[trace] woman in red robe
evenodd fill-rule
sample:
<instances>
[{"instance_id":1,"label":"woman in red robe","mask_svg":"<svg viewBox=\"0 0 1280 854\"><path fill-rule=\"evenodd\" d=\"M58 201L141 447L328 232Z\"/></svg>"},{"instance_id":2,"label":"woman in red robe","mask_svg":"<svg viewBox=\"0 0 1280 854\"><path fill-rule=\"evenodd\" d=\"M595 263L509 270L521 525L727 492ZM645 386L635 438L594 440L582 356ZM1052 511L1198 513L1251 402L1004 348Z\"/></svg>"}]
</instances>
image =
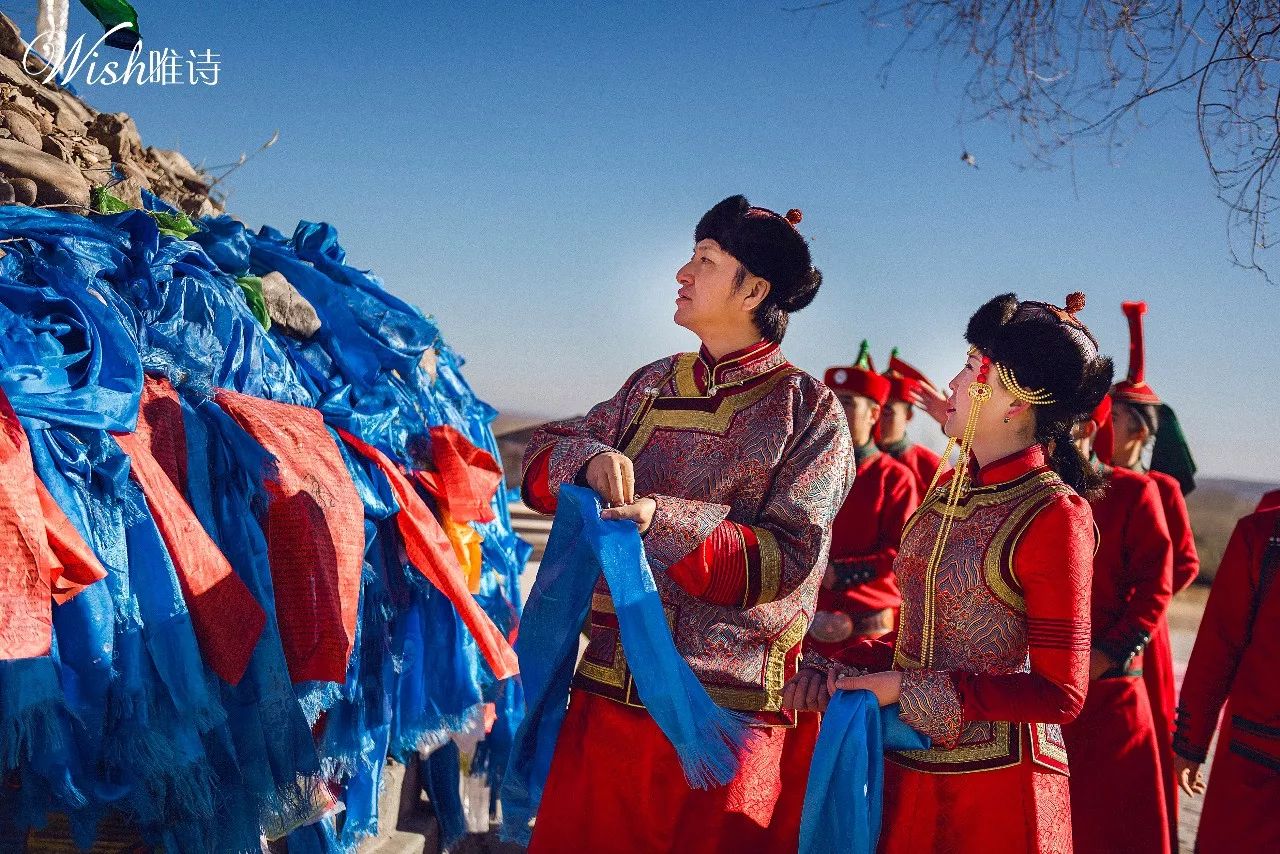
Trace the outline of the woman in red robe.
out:
<instances>
[{"instance_id":1,"label":"woman in red robe","mask_svg":"<svg viewBox=\"0 0 1280 854\"><path fill-rule=\"evenodd\" d=\"M1112 365L1074 314L1083 307L1083 295L1069 295L1065 309L1006 294L985 304L968 323L967 338L973 346L964 368L951 382L944 432L961 443L960 463L939 489L932 490L908 525L895 566L903 599L896 649L874 641L864 645L862 664L880 672L826 679L828 688L873 690L882 705L898 702L902 720L933 739L932 749L887 754L881 852L1072 852L1067 760L1059 726L1075 717L1084 703L1089 661L1089 582L1095 532L1086 498L1100 482L1069 438L1072 427L1102 399L1111 383ZM800 707L826 698L817 672L807 666L791 685L787 699ZM981 469L970 482L970 457Z\"/></svg>"},{"instance_id":2,"label":"woman in red robe","mask_svg":"<svg viewBox=\"0 0 1280 854\"><path fill-rule=\"evenodd\" d=\"M1280 507L1272 507L1240 519L1224 554L1205 610L1183 683L1177 710L1177 727L1174 743L1176 775L1188 796L1205 791L1198 775L1216 728L1218 737L1195 848L1202 854L1280 851L1280 681L1275 675L1280 653ZM1225 706L1227 710L1219 729L1218 720Z\"/></svg>"}]
</instances>

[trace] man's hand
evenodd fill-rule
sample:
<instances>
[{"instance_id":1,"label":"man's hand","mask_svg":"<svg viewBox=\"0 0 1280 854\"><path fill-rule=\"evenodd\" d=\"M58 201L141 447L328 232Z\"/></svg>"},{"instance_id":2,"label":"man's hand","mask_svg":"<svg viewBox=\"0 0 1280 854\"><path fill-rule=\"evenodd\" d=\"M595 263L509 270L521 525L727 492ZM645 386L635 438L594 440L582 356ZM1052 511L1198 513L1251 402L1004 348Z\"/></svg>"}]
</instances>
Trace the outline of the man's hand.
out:
<instances>
[{"instance_id":1,"label":"man's hand","mask_svg":"<svg viewBox=\"0 0 1280 854\"><path fill-rule=\"evenodd\" d=\"M1202 794L1207 789L1201 773L1201 763L1194 762L1176 754L1173 758L1173 772L1177 783L1184 793L1192 797Z\"/></svg>"},{"instance_id":2,"label":"man's hand","mask_svg":"<svg viewBox=\"0 0 1280 854\"><path fill-rule=\"evenodd\" d=\"M635 502L635 481L632 460L619 452L603 452L592 458L587 465L585 475L587 483L609 506L630 505Z\"/></svg>"},{"instance_id":3,"label":"man's hand","mask_svg":"<svg viewBox=\"0 0 1280 854\"><path fill-rule=\"evenodd\" d=\"M947 418L947 404L948 398L932 385L922 382L913 387L911 394L912 398L911 402L923 410L940 425L945 425Z\"/></svg>"},{"instance_id":4,"label":"man's hand","mask_svg":"<svg viewBox=\"0 0 1280 854\"><path fill-rule=\"evenodd\" d=\"M604 509L600 515L600 519L613 520L628 520L636 523L642 535L650 528L657 507L656 502L653 498L645 497L637 500L630 504Z\"/></svg>"},{"instance_id":5,"label":"man's hand","mask_svg":"<svg viewBox=\"0 0 1280 854\"><path fill-rule=\"evenodd\" d=\"M805 711L825 712L831 696L828 686L828 673L812 667L802 667L797 674L784 685L782 696L782 704L783 708Z\"/></svg>"},{"instance_id":6,"label":"man's hand","mask_svg":"<svg viewBox=\"0 0 1280 854\"><path fill-rule=\"evenodd\" d=\"M901 693L902 673L898 671L885 671L862 675L837 677L834 672L828 674L829 691L833 694L835 690L869 690L876 696L878 703L881 707L898 702Z\"/></svg>"},{"instance_id":7,"label":"man's hand","mask_svg":"<svg viewBox=\"0 0 1280 854\"><path fill-rule=\"evenodd\" d=\"M1115 661L1106 653L1095 648L1091 650L1090 659L1090 681L1096 680L1106 673L1112 670L1117 666Z\"/></svg>"}]
</instances>

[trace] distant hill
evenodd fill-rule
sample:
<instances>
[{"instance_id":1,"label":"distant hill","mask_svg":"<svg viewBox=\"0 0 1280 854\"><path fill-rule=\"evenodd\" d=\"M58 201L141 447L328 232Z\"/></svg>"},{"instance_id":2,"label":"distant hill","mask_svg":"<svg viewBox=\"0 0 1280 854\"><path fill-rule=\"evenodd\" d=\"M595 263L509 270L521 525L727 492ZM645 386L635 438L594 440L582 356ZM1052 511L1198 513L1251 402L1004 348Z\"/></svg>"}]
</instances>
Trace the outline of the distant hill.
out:
<instances>
[{"instance_id":1,"label":"distant hill","mask_svg":"<svg viewBox=\"0 0 1280 854\"><path fill-rule=\"evenodd\" d=\"M1238 519L1253 512L1259 500L1265 492L1278 488L1278 484L1225 478L1197 477L1197 488L1186 499L1202 568L1200 580L1206 583L1212 580L1231 533Z\"/></svg>"},{"instance_id":2,"label":"distant hill","mask_svg":"<svg viewBox=\"0 0 1280 854\"><path fill-rule=\"evenodd\" d=\"M1280 484L1227 478L1197 477L1197 487L1186 500L1202 568L1200 582L1211 582L1231 533L1238 519L1253 512L1261 496L1269 490L1280 488ZM495 426L508 486L519 486L521 456L529 436L542 419L533 415L513 414L501 416Z\"/></svg>"}]
</instances>

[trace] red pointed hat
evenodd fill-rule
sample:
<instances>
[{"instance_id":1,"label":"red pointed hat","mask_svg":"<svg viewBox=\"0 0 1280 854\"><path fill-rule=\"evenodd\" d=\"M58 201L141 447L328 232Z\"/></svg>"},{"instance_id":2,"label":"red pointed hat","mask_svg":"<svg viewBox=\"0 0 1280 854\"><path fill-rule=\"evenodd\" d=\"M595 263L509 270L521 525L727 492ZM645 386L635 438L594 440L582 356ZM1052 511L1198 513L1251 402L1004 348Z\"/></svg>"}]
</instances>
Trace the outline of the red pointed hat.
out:
<instances>
[{"instance_id":1,"label":"red pointed hat","mask_svg":"<svg viewBox=\"0 0 1280 854\"><path fill-rule=\"evenodd\" d=\"M931 385L925 375L915 367L899 358L898 353L898 348L894 347L891 352L888 368L883 374L890 382L889 400L900 400L912 403L912 392L920 385Z\"/></svg>"},{"instance_id":2,"label":"red pointed hat","mask_svg":"<svg viewBox=\"0 0 1280 854\"><path fill-rule=\"evenodd\" d=\"M852 365L831 367L825 372L824 383L834 391L842 391L866 397L881 405L886 404L890 394L890 380L875 372L868 341L862 340L857 360Z\"/></svg>"},{"instance_id":3,"label":"red pointed hat","mask_svg":"<svg viewBox=\"0 0 1280 854\"><path fill-rule=\"evenodd\" d=\"M1120 401L1138 404L1149 404L1158 405L1162 403L1161 399L1145 381L1145 354L1142 316L1147 310L1146 302L1127 301L1122 303L1122 308L1128 320L1130 336L1129 363L1127 378L1115 384L1111 390L1111 395Z\"/></svg>"}]
</instances>

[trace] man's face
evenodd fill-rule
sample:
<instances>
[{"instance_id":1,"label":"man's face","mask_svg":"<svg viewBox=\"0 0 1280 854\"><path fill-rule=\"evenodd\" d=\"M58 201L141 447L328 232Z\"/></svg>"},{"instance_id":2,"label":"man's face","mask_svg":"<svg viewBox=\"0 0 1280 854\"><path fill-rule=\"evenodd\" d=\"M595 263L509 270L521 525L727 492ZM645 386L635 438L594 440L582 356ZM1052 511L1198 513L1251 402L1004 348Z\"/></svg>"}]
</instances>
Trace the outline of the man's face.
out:
<instances>
[{"instance_id":1,"label":"man's face","mask_svg":"<svg viewBox=\"0 0 1280 854\"><path fill-rule=\"evenodd\" d=\"M1124 446L1136 441L1144 441L1148 435L1145 425L1130 406L1123 403L1115 403L1112 409L1112 426L1115 445Z\"/></svg>"},{"instance_id":2,"label":"man's face","mask_svg":"<svg viewBox=\"0 0 1280 854\"><path fill-rule=\"evenodd\" d=\"M907 425L912 416L912 409L909 403L899 400L892 400L882 408L879 419L879 424L881 440L886 443L896 442L904 437Z\"/></svg>"},{"instance_id":3,"label":"man's face","mask_svg":"<svg viewBox=\"0 0 1280 854\"><path fill-rule=\"evenodd\" d=\"M734 284L741 265L737 259L723 250L715 240L703 239L696 244L692 258L676 272L676 280L680 286L677 295L674 319L676 323L700 335L707 332L722 331L741 323L743 312L740 297L736 298Z\"/></svg>"},{"instance_id":4,"label":"man's face","mask_svg":"<svg viewBox=\"0 0 1280 854\"><path fill-rule=\"evenodd\" d=\"M851 435L856 445L860 446L866 444L871 438L873 428L880 414L881 406L870 398L842 391L836 394L845 411Z\"/></svg>"}]
</instances>

